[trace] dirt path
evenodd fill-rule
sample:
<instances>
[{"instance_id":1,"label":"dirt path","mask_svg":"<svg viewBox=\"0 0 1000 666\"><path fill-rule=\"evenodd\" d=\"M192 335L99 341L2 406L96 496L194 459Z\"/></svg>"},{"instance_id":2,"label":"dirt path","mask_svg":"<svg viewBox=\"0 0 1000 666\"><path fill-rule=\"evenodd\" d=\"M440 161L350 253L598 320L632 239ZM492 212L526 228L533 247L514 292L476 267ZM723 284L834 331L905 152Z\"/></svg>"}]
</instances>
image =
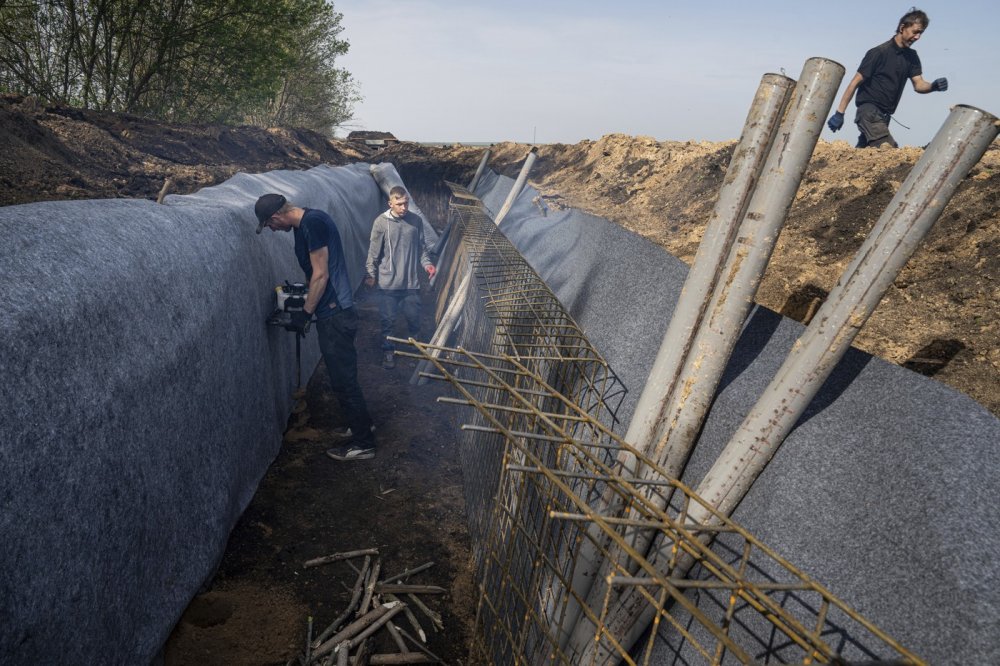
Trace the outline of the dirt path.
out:
<instances>
[{"instance_id":1,"label":"dirt path","mask_svg":"<svg viewBox=\"0 0 1000 666\"><path fill-rule=\"evenodd\" d=\"M430 649L452 664L463 663L476 604L469 564L469 547L454 427L448 420L458 415L433 401L448 388L435 382L418 388L408 384L415 362L401 357L392 371L381 368L376 303L370 297L359 305L362 327L358 337L359 371L363 389L377 427L378 456L373 460L349 463L335 462L324 455L332 428L345 424L321 364L309 382L298 412L292 416L280 453L268 471L252 501L232 533L220 568L207 590L194 599L165 647L166 666L283 664L304 646L308 617L313 615L316 628L324 627L346 607L357 575L346 562L304 569L304 561L333 553L374 547L379 549L384 578L433 560L435 566L409 582L441 586L449 591L444 597L426 596L427 604L444 615L445 631L435 634L429 621L422 622ZM430 325L430 296L425 293L425 324ZM383 635L379 651L396 652ZM405 619L398 624L413 633Z\"/></svg>"}]
</instances>

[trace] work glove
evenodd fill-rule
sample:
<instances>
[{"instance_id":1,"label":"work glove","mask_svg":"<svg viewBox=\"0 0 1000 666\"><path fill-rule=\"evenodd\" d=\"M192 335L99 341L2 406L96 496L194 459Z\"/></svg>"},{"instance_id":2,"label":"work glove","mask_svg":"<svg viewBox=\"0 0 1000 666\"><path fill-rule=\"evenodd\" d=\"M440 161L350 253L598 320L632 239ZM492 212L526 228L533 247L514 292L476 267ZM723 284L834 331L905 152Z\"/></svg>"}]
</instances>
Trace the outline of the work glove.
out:
<instances>
[{"instance_id":1,"label":"work glove","mask_svg":"<svg viewBox=\"0 0 1000 666\"><path fill-rule=\"evenodd\" d=\"M302 310L291 312L291 330L299 335L305 336L309 329L312 318L310 314Z\"/></svg>"},{"instance_id":2,"label":"work glove","mask_svg":"<svg viewBox=\"0 0 1000 666\"><path fill-rule=\"evenodd\" d=\"M827 123L829 128L833 133L843 128L844 120L844 114L840 112L836 112L831 115Z\"/></svg>"},{"instance_id":3,"label":"work glove","mask_svg":"<svg viewBox=\"0 0 1000 666\"><path fill-rule=\"evenodd\" d=\"M946 91L948 88L948 83L947 78L942 77L935 80L931 83L931 91Z\"/></svg>"},{"instance_id":4,"label":"work glove","mask_svg":"<svg viewBox=\"0 0 1000 666\"><path fill-rule=\"evenodd\" d=\"M432 264L425 267L427 273L429 277L433 278L436 274L436 270L435 266Z\"/></svg>"}]
</instances>

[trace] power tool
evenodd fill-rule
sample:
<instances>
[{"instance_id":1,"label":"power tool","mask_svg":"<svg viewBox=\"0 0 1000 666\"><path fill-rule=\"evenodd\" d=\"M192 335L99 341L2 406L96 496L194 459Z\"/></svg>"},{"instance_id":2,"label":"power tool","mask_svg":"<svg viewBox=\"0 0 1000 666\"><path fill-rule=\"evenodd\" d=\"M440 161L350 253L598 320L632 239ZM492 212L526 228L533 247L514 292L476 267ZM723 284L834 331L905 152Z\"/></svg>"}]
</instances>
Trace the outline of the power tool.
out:
<instances>
[{"instance_id":1,"label":"power tool","mask_svg":"<svg viewBox=\"0 0 1000 666\"><path fill-rule=\"evenodd\" d=\"M282 327L287 331L296 333L295 337L297 374L296 375L296 386L301 389L301 343L300 339L305 333L292 326L292 313L302 311L308 294L308 285L301 283L290 283L286 280L284 284L275 287L276 308L266 320L267 325Z\"/></svg>"}]
</instances>

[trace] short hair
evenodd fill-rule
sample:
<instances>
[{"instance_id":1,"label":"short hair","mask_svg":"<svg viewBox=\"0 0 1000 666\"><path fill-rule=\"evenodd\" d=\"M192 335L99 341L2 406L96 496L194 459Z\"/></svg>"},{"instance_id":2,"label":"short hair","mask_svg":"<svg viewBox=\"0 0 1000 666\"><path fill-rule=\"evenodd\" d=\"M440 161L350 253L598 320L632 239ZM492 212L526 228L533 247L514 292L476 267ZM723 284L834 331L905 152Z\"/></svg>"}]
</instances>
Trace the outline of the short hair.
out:
<instances>
[{"instance_id":1,"label":"short hair","mask_svg":"<svg viewBox=\"0 0 1000 666\"><path fill-rule=\"evenodd\" d=\"M897 33L908 26L920 23L925 30L929 25L929 18L925 12L915 7L911 7L909 11L905 15L900 18L897 29Z\"/></svg>"},{"instance_id":2,"label":"short hair","mask_svg":"<svg viewBox=\"0 0 1000 666\"><path fill-rule=\"evenodd\" d=\"M389 194L389 199L396 198L408 197L408 192L404 187L400 186L395 186L390 189Z\"/></svg>"}]
</instances>

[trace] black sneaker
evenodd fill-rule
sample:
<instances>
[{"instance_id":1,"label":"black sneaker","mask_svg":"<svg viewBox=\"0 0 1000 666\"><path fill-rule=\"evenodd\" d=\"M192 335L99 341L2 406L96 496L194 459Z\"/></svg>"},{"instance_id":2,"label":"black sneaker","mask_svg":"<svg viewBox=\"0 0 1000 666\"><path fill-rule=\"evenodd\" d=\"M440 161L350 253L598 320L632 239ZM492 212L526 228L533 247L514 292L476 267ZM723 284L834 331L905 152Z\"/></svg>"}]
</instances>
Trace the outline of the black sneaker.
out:
<instances>
[{"instance_id":1,"label":"black sneaker","mask_svg":"<svg viewBox=\"0 0 1000 666\"><path fill-rule=\"evenodd\" d=\"M394 353L391 351L385 351L383 354L382 367L386 369L393 369L395 366Z\"/></svg>"},{"instance_id":2,"label":"black sneaker","mask_svg":"<svg viewBox=\"0 0 1000 666\"><path fill-rule=\"evenodd\" d=\"M350 461L371 459L375 457L375 447L371 444L363 444L356 442L349 443L326 450L326 455L331 458L338 461Z\"/></svg>"}]
</instances>

